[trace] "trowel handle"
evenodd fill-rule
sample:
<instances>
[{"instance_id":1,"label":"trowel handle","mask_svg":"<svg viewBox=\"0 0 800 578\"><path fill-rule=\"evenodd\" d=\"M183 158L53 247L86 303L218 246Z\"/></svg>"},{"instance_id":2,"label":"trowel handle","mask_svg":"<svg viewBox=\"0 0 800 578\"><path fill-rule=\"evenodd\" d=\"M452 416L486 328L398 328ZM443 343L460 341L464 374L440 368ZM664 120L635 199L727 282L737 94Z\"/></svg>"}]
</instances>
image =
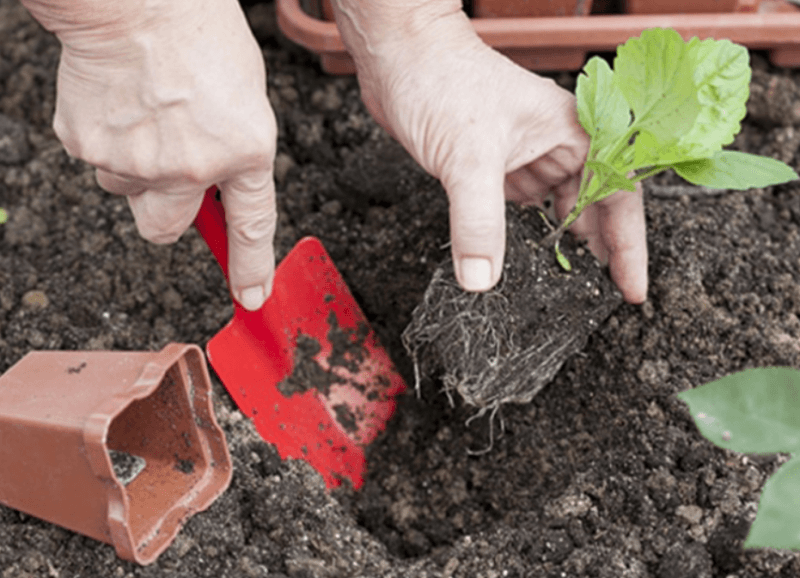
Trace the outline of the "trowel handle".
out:
<instances>
[{"instance_id":1,"label":"trowel handle","mask_svg":"<svg viewBox=\"0 0 800 578\"><path fill-rule=\"evenodd\" d=\"M222 203L216 198L218 190L215 185L206 190L203 202L194 222L195 226L216 258L227 280L228 277L228 243L224 209Z\"/></svg>"}]
</instances>

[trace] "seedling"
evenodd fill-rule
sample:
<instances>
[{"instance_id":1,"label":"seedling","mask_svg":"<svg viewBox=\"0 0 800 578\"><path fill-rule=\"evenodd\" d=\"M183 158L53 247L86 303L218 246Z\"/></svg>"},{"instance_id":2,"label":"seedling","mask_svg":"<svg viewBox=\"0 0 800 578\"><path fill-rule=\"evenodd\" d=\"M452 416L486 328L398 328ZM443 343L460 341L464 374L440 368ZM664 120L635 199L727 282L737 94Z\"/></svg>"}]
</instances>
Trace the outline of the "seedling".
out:
<instances>
[{"instance_id":1,"label":"seedling","mask_svg":"<svg viewBox=\"0 0 800 578\"><path fill-rule=\"evenodd\" d=\"M6 210L0 207L0 225L4 224L7 222L8 218L8 214Z\"/></svg>"},{"instance_id":2,"label":"seedling","mask_svg":"<svg viewBox=\"0 0 800 578\"><path fill-rule=\"evenodd\" d=\"M742 371L679 394L679 398L687 403L696 424L703 436L719 447L742 453L770 454L780 452L792 455L764 485L757 514L744 544L745 549L765 547L800 550L800 371L782 367L769 367Z\"/></svg>"},{"instance_id":3,"label":"seedling","mask_svg":"<svg viewBox=\"0 0 800 578\"><path fill-rule=\"evenodd\" d=\"M713 188L742 190L787 182L799 178L793 169L775 159L724 149L741 129L741 121L745 115L751 74L747 49L730 41L694 38L686 43L674 29L648 29L618 48L613 71L601 57L590 58L578 79L576 92L579 121L591 139L576 205L564 220L542 243L553 246L586 207L620 190L634 191L636 183L671 168L689 183Z\"/></svg>"}]
</instances>

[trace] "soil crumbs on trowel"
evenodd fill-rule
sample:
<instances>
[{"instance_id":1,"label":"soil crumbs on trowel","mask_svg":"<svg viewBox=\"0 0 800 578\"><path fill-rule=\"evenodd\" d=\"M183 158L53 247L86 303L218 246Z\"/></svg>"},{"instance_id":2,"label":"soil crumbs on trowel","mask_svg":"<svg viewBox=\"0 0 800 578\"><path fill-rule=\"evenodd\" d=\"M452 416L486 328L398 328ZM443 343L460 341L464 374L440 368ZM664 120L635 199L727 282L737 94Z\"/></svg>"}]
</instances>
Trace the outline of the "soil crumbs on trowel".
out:
<instances>
[{"instance_id":1,"label":"soil crumbs on trowel","mask_svg":"<svg viewBox=\"0 0 800 578\"><path fill-rule=\"evenodd\" d=\"M366 346L366 340L370 332L369 325L360 321L354 329L341 328L335 313L332 309L326 318L329 328L326 338L332 349L326 359L327 368L318 362L317 356L321 350L319 340L304 334L297 335L293 369L291 374L277 384L277 389L285 396L300 395L312 389L327 397L330 393L330 387L334 384L345 384L364 393L366 386L354 380L343 377L339 368L354 376L359 373L361 365L369 353ZM344 430L352 433L358 431L358 423L360 412L344 403L333 405L335 418Z\"/></svg>"},{"instance_id":2,"label":"soil crumbs on trowel","mask_svg":"<svg viewBox=\"0 0 800 578\"><path fill-rule=\"evenodd\" d=\"M478 456L468 452L488 446L489 417L466 422L477 411L454 393L452 406L438 380L424 381L420 393L403 396L389 429L369 448L369 474L361 492L327 492L321 477L302 461L284 460L262 440L215 379L215 406L235 463L232 485L207 511L195 514L157 562L145 568L119 559L111 546L0 506L0 578L563 578L763 578L800 576L800 553L741 549L765 481L785 458L778 456L745 456L717 449L701 437L676 393L749 366L800 365L800 190L797 184L740 193L707 193L666 175L645 186L651 288L645 306L620 305L528 404L504 404L494 420L505 425L490 451ZM10 217L0 228L0 369L5 370L31 350L158 350L170 341L204 344L234 316L230 295L218 266L197 232L190 230L173 246L152 245L140 238L124 199L100 191L92 167L70 158L53 136L52 121L59 43L32 21L17 0L0 0L0 115L13 127L0 136L0 205ZM409 385L414 383L413 366L399 338L448 249L447 202L442 190L370 118L360 101L356 79L325 76L311 56L279 36L272 2L247 8L268 65L269 96L280 126L276 171L278 208L277 251L280 258L304 235L318 235ZM776 157L798 168L800 73L774 69L757 53L748 116L735 149ZM46 306L30 307L29 291L46 295ZM557 82L573 89L575 75L558 75Z\"/></svg>"},{"instance_id":3,"label":"soil crumbs on trowel","mask_svg":"<svg viewBox=\"0 0 800 578\"><path fill-rule=\"evenodd\" d=\"M365 386L346 379L336 372L336 368L342 368L352 375L358 374L361 364L368 354L365 345L365 340L369 333L369 326L361 321L354 329L342 328L334 311L330 310L326 320L329 327L326 337L332 348L326 360L328 367L324 367L316 358L322 349L321 345L316 338L302 333L297 335L292 373L278 383L277 388L284 396L289 397L295 394L301 395L312 388L326 396L330 394L330 386L336 383L345 383L363 390Z\"/></svg>"}]
</instances>

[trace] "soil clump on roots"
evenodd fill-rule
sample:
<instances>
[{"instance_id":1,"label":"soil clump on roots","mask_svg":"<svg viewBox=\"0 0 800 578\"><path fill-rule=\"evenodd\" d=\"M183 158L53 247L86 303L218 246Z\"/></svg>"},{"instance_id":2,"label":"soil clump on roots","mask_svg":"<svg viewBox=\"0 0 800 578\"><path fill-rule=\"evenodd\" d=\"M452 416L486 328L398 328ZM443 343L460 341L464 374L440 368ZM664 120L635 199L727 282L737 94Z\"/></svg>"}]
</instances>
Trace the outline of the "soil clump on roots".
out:
<instances>
[{"instance_id":1,"label":"soil clump on roots","mask_svg":"<svg viewBox=\"0 0 800 578\"><path fill-rule=\"evenodd\" d=\"M555 375L567 359L582 349L590 336L622 301L621 295L608 276L588 251L571 237L565 237L561 249L573 269L568 273L557 263L553 247L541 246L541 241L552 229L537 208L521 208L508 203L506 257L501 280L495 288L485 293L469 293L460 289L455 279L452 260L448 258L435 272L421 303L414 309L412 320L403 335L403 340L414 362L417 376L439 376L446 393L458 392L467 403L483 410L495 410L503 403L528 403Z\"/></svg>"}]
</instances>

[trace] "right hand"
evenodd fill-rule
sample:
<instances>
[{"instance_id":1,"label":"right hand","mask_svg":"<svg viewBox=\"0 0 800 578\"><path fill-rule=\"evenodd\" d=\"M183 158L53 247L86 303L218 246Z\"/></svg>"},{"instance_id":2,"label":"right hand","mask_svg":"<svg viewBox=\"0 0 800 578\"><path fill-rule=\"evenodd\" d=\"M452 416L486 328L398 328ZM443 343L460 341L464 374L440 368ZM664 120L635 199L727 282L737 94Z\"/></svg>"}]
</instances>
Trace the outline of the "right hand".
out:
<instances>
[{"instance_id":1,"label":"right hand","mask_svg":"<svg viewBox=\"0 0 800 578\"><path fill-rule=\"evenodd\" d=\"M554 194L557 217L563 220L577 201L581 173L589 147L589 139L579 124L574 96L551 81L526 71L482 42L458 3L450 0L417 0L418 17L401 1L379 3L368 0L337 0L337 22L357 66L362 98L371 113L429 173L441 180L449 198L452 253L456 277L464 290L485 292L497 283L503 270L505 239L505 200L541 205L549 192ZM587 241L588 246L602 262L608 263L612 277L629 303L642 303L647 296L647 250L645 240L645 223L641 192L621 191L587 208L569 230Z\"/></svg>"},{"instance_id":2,"label":"right hand","mask_svg":"<svg viewBox=\"0 0 800 578\"><path fill-rule=\"evenodd\" d=\"M160 0L143 9L139 2L117 3L100 0L22 0L37 19L60 38L63 48L58 75L54 130L70 154L96 166L98 184L109 192L126 195L141 236L155 243L172 243L191 225L202 202L204 192L212 183L219 186L226 211L229 242L229 282L234 297L248 310L258 309L271 291L274 263L273 241L276 218L273 166L278 128L266 94L266 76L263 58L237 0Z\"/></svg>"}]
</instances>

